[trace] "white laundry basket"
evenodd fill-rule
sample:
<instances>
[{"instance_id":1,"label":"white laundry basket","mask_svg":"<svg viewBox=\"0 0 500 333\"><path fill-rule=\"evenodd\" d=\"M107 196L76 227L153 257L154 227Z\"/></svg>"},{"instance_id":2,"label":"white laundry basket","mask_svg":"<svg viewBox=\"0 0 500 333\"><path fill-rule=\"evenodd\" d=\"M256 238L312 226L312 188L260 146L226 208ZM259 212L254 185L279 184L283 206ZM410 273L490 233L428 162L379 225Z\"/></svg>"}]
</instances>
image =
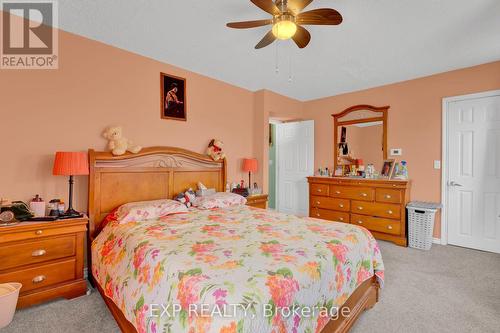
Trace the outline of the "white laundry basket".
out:
<instances>
[{"instance_id":1,"label":"white laundry basket","mask_svg":"<svg viewBox=\"0 0 500 333\"><path fill-rule=\"evenodd\" d=\"M20 288L21 290L22 284L20 283L8 283L4 284L0 284L0 329L9 325L13 318L17 304Z\"/></svg>"},{"instance_id":2,"label":"white laundry basket","mask_svg":"<svg viewBox=\"0 0 500 333\"><path fill-rule=\"evenodd\" d=\"M416 202L411 202L407 205L408 215L408 230L409 246L412 248L424 250L430 250L432 245L435 216L435 214L441 206L440 204L427 202L422 202L414 201Z\"/></svg>"}]
</instances>

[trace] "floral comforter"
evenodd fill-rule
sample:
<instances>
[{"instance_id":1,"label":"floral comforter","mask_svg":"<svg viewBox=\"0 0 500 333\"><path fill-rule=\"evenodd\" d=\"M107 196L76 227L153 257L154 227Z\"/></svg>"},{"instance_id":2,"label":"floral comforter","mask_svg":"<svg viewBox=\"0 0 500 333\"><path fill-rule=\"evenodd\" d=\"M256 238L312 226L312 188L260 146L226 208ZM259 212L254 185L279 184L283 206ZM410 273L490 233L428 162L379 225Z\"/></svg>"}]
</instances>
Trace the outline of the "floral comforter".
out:
<instances>
[{"instance_id":1,"label":"floral comforter","mask_svg":"<svg viewBox=\"0 0 500 333\"><path fill-rule=\"evenodd\" d=\"M112 220L92 243L92 271L99 284L139 332L208 333L253 332L257 333L320 332L335 312L361 283L375 275L383 282L383 264L378 244L367 230L357 226L283 214L245 206L238 206L230 208L209 210L194 209L187 213L168 216L157 220L140 221L121 224Z\"/></svg>"}]
</instances>

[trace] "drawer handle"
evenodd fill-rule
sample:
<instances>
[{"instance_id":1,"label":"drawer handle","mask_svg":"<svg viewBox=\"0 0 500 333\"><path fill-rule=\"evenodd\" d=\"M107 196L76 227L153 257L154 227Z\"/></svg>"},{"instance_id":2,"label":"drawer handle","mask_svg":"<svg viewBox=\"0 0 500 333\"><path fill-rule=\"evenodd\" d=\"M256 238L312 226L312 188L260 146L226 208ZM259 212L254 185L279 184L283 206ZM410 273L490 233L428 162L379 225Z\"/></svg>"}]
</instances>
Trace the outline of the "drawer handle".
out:
<instances>
[{"instance_id":1,"label":"drawer handle","mask_svg":"<svg viewBox=\"0 0 500 333\"><path fill-rule=\"evenodd\" d=\"M341 192L339 191L335 191L336 194L341 194Z\"/></svg>"},{"instance_id":2,"label":"drawer handle","mask_svg":"<svg viewBox=\"0 0 500 333\"><path fill-rule=\"evenodd\" d=\"M320 217L320 213L317 213L316 216L319 217Z\"/></svg>"},{"instance_id":3,"label":"drawer handle","mask_svg":"<svg viewBox=\"0 0 500 333\"><path fill-rule=\"evenodd\" d=\"M320 189L316 189L318 190L316 191L321 193L323 191Z\"/></svg>"},{"instance_id":4,"label":"drawer handle","mask_svg":"<svg viewBox=\"0 0 500 333\"><path fill-rule=\"evenodd\" d=\"M360 220L358 220L357 222L358 224L362 224L364 223Z\"/></svg>"},{"instance_id":5,"label":"drawer handle","mask_svg":"<svg viewBox=\"0 0 500 333\"><path fill-rule=\"evenodd\" d=\"M343 204L339 204L340 209L341 208L344 208L344 205Z\"/></svg>"},{"instance_id":6,"label":"drawer handle","mask_svg":"<svg viewBox=\"0 0 500 333\"><path fill-rule=\"evenodd\" d=\"M356 207L359 209L357 210L363 210L363 207L361 206Z\"/></svg>"},{"instance_id":7,"label":"drawer handle","mask_svg":"<svg viewBox=\"0 0 500 333\"><path fill-rule=\"evenodd\" d=\"M320 201L317 201L316 204L319 205L321 204Z\"/></svg>"},{"instance_id":8,"label":"drawer handle","mask_svg":"<svg viewBox=\"0 0 500 333\"><path fill-rule=\"evenodd\" d=\"M363 197L367 197L367 193L361 193L360 195Z\"/></svg>"},{"instance_id":9,"label":"drawer handle","mask_svg":"<svg viewBox=\"0 0 500 333\"><path fill-rule=\"evenodd\" d=\"M38 235L42 235L43 234L43 230L38 230L34 232L36 233L34 234Z\"/></svg>"},{"instance_id":10,"label":"drawer handle","mask_svg":"<svg viewBox=\"0 0 500 333\"><path fill-rule=\"evenodd\" d=\"M340 222L341 221L344 221L344 218L343 217L339 217Z\"/></svg>"},{"instance_id":11,"label":"drawer handle","mask_svg":"<svg viewBox=\"0 0 500 333\"><path fill-rule=\"evenodd\" d=\"M38 257L42 256L46 254L46 250L44 249L40 249L32 252L32 257Z\"/></svg>"},{"instance_id":12,"label":"drawer handle","mask_svg":"<svg viewBox=\"0 0 500 333\"><path fill-rule=\"evenodd\" d=\"M390 224L388 227L389 230L392 230L393 228Z\"/></svg>"},{"instance_id":13,"label":"drawer handle","mask_svg":"<svg viewBox=\"0 0 500 333\"><path fill-rule=\"evenodd\" d=\"M32 283L35 284L43 282L46 278L46 276L44 275L40 275L38 276L37 276L32 279Z\"/></svg>"},{"instance_id":14,"label":"drawer handle","mask_svg":"<svg viewBox=\"0 0 500 333\"><path fill-rule=\"evenodd\" d=\"M385 196L386 199L390 199L393 197L391 195L387 194Z\"/></svg>"},{"instance_id":15,"label":"drawer handle","mask_svg":"<svg viewBox=\"0 0 500 333\"><path fill-rule=\"evenodd\" d=\"M393 214L393 211L392 210L388 210L387 213L391 215Z\"/></svg>"}]
</instances>

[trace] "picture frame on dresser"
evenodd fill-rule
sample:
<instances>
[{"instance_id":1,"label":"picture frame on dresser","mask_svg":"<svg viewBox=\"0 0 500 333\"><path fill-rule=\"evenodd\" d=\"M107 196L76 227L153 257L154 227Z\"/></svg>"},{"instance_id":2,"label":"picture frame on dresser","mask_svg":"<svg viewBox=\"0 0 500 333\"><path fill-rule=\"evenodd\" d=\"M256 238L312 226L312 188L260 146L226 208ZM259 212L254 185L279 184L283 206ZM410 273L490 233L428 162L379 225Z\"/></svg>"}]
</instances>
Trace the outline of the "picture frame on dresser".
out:
<instances>
[{"instance_id":1,"label":"picture frame on dresser","mask_svg":"<svg viewBox=\"0 0 500 333\"><path fill-rule=\"evenodd\" d=\"M394 171L395 164L395 160L393 159L387 159L383 161L383 163L382 168L380 173L381 177L388 179L391 179Z\"/></svg>"}]
</instances>

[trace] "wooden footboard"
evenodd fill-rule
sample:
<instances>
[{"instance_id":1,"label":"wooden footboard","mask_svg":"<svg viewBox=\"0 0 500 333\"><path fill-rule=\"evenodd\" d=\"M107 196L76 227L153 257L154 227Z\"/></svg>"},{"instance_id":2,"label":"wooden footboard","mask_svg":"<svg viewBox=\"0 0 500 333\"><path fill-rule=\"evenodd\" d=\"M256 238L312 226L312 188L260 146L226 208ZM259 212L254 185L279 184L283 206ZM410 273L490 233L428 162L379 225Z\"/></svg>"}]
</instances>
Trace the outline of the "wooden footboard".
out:
<instances>
[{"instance_id":1,"label":"wooden footboard","mask_svg":"<svg viewBox=\"0 0 500 333\"><path fill-rule=\"evenodd\" d=\"M340 314L345 313L349 313L348 317L340 315L338 318L332 319L329 322L324 328L321 333L348 333L361 314L367 309L371 308L378 302L379 284L374 276L359 286L350 297L342 306L339 310ZM95 285L123 333L137 333L137 331L133 325L129 322L121 311L110 298L106 296L101 286L95 280ZM349 311L342 311L343 308L347 308Z\"/></svg>"}]
</instances>

